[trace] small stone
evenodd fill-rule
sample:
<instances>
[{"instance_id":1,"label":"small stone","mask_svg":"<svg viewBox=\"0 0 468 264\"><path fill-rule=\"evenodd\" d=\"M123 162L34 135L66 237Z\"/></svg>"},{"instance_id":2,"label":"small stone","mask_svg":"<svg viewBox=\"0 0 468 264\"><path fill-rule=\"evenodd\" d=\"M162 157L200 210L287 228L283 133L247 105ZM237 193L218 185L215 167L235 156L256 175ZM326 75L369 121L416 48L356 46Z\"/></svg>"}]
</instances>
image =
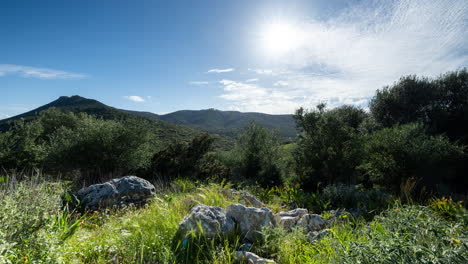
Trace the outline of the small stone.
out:
<instances>
[{"instance_id":1,"label":"small stone","mask_svg":"<svg viewBox=\"0 0 468 264\"><path fill-rule=\"evenodd\" d=\"M262 258L255 254L250 252L240 251L235 251L234 253L234 257L237 262L251 264L274 264L277 263L273 260Z\"/></svg>"}]
</instances>

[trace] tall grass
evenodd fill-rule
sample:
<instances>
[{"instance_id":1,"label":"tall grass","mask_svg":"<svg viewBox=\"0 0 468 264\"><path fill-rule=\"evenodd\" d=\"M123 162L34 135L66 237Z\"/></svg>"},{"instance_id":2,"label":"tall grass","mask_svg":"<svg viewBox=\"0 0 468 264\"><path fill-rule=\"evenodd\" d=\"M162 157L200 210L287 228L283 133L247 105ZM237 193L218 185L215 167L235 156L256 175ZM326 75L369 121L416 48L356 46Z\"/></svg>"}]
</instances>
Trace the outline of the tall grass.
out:
<instances>
[{"instance_id":1,"label":"tall grass","mask_svg":"<svg viewBox=\"0 0 468 264\"><path fill-rule=\"evenodd\" d=\"M187 240L177 238L176 234L179 223L192 207L198 203L223 207L238 202L238 197L222 190L231 188L215 184L201 185L188 181L179 180L171 184L160 185L156 196L144 207L129 207L118 210L111 210L84 215L68 210L62 203L62 198L67 189L63 182L44 180L42 175L37 173L16 182L14 175L9 175L9 180L0 183L0 263L189 263L234 263L234 251L242 247L239 236L219 237L212 240L195 233ZM448 199L434 199L429 206L395 204L369 221L349 217L348 221L331 226L329 234L322 239L311 243L303 229L288 231L277 228L268 228L263 231L263 239L251 245L249 250L263 257L275 259L279 263L461 263L468 263L468 238L467 213L464 208ZM280 211L284 202L278 197L274 197L268 206Z\"/></svg>"},{"instance_id":2,"label":"tall grass","mask_svg":"<svg viewBox=\"0 0 468 264\"><path fill-rule=\"evenodd\" d=\"M0 263L48 263L52 262L52 256L48 253L59 245L59 239L55 234L54 221L54 217L61 209L61 195L65 187L59 182L49 182L44 180L40 172L34 172L26 177L21 175L22 180L18 181L19 175L14 174L5 174L1 176L2 181L0 184Z\"/></svg>"}]
</instances>

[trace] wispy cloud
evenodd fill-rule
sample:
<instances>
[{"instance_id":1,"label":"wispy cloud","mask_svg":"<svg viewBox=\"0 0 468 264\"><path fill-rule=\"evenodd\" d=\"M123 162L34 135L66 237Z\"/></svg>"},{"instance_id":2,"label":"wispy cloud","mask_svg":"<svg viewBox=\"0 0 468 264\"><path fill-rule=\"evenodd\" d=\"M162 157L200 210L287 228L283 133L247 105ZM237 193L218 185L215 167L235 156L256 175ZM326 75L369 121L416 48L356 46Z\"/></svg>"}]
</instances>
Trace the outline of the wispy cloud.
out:
<instances>
[{"instance_id":1,"label":"wispy cloud","mask_svg":"<svg viewBox=\"0 0 468 264\"><path fill-rule=\"evenodd\" d=\"M216 69L211 69L206 72L209 73L223 73L235 71L235 69L233 68L220 69L214 68Z\"/></svg>"},{"instance_id":2,"label":"wispy cloud","mask_svg":"<svg viewBox=\"0 0 468 264\"><path fill-rule=\"evenodd\" d=\"M209 82L205 81L192 81L188 83L191 85L195 85L200 86L209 84Z\"/></svg>"},{"instance_id":3,"label":"wispy cloud","mask_svg":"<svg viewBox=\"0 0 468 264\"><path fill-rule=\"evenodd\" d=\"M269 69L256 69L248 68L249 71L254 72L258 74L270 75L274 75L275 74L273 70Z\"/></svg>"},{"instance_id":4,"label":"wispy cloud","mask_svg":"<svg viewBox=\"0 0 468 264\"><path fill-rule=\"evenodd\" d=\"M141 97L136 95L131 95L129 96L124 96L124 98L130 100L134 102L142 102L146 101Z\"/></svg>"},{"instance_id":5,"label":"wispy cloud","mask_svg":"<svg viewBox=\"0 0 468 264\"><path fill-rule=\"evenodd\" d=\"M257 78L251 78L253 79L249 79L245 81L246 83L257 82L260 80Z\"/></svg>"},{"instance_id":6,"label":"wispy cloud","mask_svg":"<svg viewBox=\"0 0 468 264\"><path fill-rule=\"evenodd\" d=\"M275 81L274 86L287 86L289 85L288 82L281 80L280 80L276 82Z\"/></svg>"},{"instance_id":7,"label":"wispy cloud","mask_svg":"<svg viewBox=\"0 0 468 264\"><path fill-rule=\"evenodd\" d=\"M19 75L23 77L29 77L43 79L79 79L88 77L87 75L79 73L68 72L64 71L46 68L40 68L27 66L7 64L0 64L0 76L13 75Z\"/></svg>"},{"instance_id":8,"label":"wispy cloud","mask_svg":"<svg viewBox=\"0 0 468 264\"><path fill-rule=\"evenodd\" d=\"M256 110L271 111L270 103L277 106L276 112L290 113L298 106L312 107L316 102L327 102L331 107L343 104L351 104L365 106L376 90L391 84L402 76L412 74L431 76L436 76L447 71L459 69L468 66L468 1L464 0L401 0L397 1L379 0L370 0L346 9L337 17L322 21L312 20L299 22L295 24L303 35L302 42L292 50L275 58L276 65L282 71L276 71L274 66L270 69L248 69L258 74L268 74L273 78L271 88L266 89L270 95L277 94L289 95L285 98L269 96L230 101L232 107L239 107L244 111ZM273 85L278 81L288 82L288 86ZM255 102L254 106L249 106L248 101ZM243 98L240 94L236 98ZM225 90L226 94L232 93Z\"/></svg>"}]
</instances>

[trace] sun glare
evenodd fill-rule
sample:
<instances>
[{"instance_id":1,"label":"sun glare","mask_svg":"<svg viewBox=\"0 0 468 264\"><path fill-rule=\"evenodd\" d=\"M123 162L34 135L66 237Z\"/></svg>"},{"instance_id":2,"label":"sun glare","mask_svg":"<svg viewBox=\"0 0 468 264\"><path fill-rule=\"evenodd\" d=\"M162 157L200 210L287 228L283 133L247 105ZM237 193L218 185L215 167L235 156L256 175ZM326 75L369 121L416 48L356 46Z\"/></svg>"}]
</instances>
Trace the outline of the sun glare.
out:
<instances>
[{"instance_id":1,"label":"sun glare","mask_svg":"<svg viewBox=\"0 0 468 264\"><path fill-rule=\"evenodd\" d=\"M267 51L269 55L281 55L288 52L293 50L301 45L303 37L303 35L298 28L286 23L272 23L265 26L262 33L262 40L263 42L262 47Z\"/></svg>"}]
</instances>

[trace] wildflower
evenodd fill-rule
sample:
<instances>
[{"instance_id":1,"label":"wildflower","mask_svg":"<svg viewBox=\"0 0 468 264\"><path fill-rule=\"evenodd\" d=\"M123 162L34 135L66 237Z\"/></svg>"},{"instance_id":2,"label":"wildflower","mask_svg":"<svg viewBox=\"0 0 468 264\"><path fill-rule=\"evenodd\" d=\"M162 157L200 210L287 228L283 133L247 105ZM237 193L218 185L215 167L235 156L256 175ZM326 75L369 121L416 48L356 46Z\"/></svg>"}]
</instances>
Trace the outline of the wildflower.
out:
<instances>
[{"instance_id":1,"label":"wildflower","mask_svg":"<svg viewBox=\"0 0 468 264\"><path fill-rule=\"evenodd\" d=\"M451 240L451 242L457 245L460 245L461 243L461 241L453 237L449 240Z\"/></svg>"}]
</instances>

